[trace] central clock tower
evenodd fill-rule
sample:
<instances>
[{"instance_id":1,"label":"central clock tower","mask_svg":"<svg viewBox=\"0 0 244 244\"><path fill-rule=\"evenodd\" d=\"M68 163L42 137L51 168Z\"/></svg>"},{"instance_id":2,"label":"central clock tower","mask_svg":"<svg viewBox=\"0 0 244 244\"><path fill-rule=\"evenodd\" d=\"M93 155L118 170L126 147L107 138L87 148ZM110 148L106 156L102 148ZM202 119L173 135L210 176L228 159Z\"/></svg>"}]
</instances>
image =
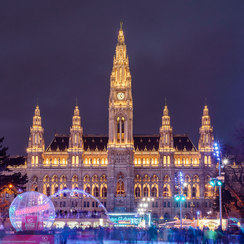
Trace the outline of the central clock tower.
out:
<instances>
[{"instance_id":1,"label":"central clock tower","mask_svg":"<svg viewBox=\"0 0 244 244\"><path fill-rule=\"evenodd\" d=\"M109 130L108 153L108 188L107 207L109 211L122 212L129 212L133 211L134 205L134 191L133 187L134 183L134 153L133 130L133 106L131 86L131 76L129 68L129 64L122 26L122 21L120 24L120 29L118 37L118 43L116 47L116 53L114 57L112 70L110 78L109 114Z\"/></svg>"}]
</instances>

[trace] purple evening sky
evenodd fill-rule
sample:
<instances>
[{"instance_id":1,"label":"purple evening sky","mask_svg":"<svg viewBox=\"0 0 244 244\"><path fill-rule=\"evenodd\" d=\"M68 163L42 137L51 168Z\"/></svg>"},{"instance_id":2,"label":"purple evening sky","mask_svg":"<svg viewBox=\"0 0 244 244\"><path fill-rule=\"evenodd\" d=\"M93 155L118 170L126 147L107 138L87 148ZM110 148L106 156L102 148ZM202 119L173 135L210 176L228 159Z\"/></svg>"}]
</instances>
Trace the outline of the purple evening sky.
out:
<instances>
[{"instance_id":1,"label":"purple evening sky","mask_svg":"<svg viewBox=\"0 0 244 244\"><path fill-rule=\"evenodd\" d=\"M100 1L55 1L45 0L39 1L2 1L0 5L0 100L0 137L5 136L4 146L8 146L10 155L25 155L36 102L38 97L44 130L46 148L56 133L69 133L76 97L78 101L84 133L108 134L108 103L110 79L120 20L124 22L123 28L128 52L132 77L132 88L134 107L134 134L157 134L159 130L165 97L167 101L174 133L188 133L197 147L202 113L206 97L210 112L215 138L227 141L234 127L244 120L244 1L215 0L211 1L178 1L174 0L144 1Z\"/></svg>"}]
</instances>

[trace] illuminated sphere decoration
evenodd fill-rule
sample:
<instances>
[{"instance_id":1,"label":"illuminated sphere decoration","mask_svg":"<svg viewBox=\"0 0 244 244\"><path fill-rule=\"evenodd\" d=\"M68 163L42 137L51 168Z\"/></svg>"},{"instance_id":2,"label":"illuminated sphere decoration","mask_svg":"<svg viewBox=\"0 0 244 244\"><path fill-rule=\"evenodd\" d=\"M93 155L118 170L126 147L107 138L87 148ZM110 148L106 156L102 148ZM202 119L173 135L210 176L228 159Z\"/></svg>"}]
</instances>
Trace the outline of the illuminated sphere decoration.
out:
<instances>
[{"instance_id":1,"label":"illuminated sphere decoration","mask_svg":"<svg viewBox=\"0 0 244 244\"><path fill-rule=\"evenodd\" d=\"M55 219L55 208L51 200L45 195L38 192L32 191L30 192L26 192L19 195L13 200L9 209L9 215L12 226L18 231L44 230L50 230Z\"/></svg>"}]
</instances>

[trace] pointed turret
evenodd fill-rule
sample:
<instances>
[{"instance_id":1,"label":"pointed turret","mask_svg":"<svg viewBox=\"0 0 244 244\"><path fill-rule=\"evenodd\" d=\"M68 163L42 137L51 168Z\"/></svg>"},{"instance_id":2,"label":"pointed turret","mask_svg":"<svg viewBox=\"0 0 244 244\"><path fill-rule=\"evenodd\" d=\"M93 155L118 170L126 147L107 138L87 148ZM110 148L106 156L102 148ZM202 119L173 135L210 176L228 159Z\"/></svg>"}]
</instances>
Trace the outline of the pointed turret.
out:
<instances>
[{"instance_id":1,"label":"pointed turret","mask_svg":"<svg viewBox=\"0 0 244 244\"><path fill-rule=\"evenodd\" d=\"M170 119L169 112L166 101L165 99L165 104L163 112L162 121L162 125L160 128L160 137L159 148L160 160L160 164L164 167L170 167L173 163L174 152L173 141L173 136L172 132L173 130L170 124Z\"/></svg>"},{"instance_id":2,"label":"pointed turret","mask_svg":"<svg viewBox=\"0 0 244 244\"><path fill-rule=\"evenodd\" d=\"M35 112L33 118L33 124L31 128L30 129L30 133L28 146L27 151L30 165L34 167L34 166L38 166L39 162L39 160L42 160L41 153L43 153L45 148L44 139L43 137L44 131L43 127L42 129L41 121L40 110L38 105L36 105Z\"/></svg>"},{"instance_id":3,"label":"pointed turret","mask_svg":"<svg viewBox=\"0 0 244 244\"><path fill-rule=\"evenodd\" d=\"M82 158L83 148L82 136L83 134L83 129L81 126L80 118L79 113L79 109L77 103L74 110L74 115L72 119L72 126L70 129L69 147L68 151L69 157L69 162L73 164L71 165L74 166L78 167Z\"/></svg>"},{"instance_id":4,"label":"pointed turret","mask_svg":"<svg viewBox=\"0 0 244 244\"><path fill-rule=\"evenodd\" d=\"M160 145L159 150L163 150L172 151L173 149L173 136L172 132L173 130L170 124L170 120L169 111L167 105L167 103L166 102L164 108L163 112L162 121L162 125L160 128Z\"/></svg>"},{"instance_id":5,"label":"pointed turret","mask_svg":"<svg viewBox=\"0 0 244 244\"><path fill-rule=\"evenodd\" d=\"M211 155L212 157L214 139L213 134L213 127L211 127L209 112L207 105L205 104L203 111L202 122L202 124L199 130L200 135L199 142L199 150L201 154L201 160L202 164L206 165L211 166Z\"/></svg>"}]
</instances>

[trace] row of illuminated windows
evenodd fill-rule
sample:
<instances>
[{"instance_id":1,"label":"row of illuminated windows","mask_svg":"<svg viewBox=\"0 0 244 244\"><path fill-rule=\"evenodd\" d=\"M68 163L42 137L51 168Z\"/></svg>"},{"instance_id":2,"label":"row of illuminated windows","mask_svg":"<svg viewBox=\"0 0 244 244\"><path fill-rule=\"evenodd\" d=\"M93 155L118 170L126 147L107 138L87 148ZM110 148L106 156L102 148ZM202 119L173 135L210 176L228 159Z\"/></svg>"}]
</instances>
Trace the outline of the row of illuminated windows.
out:
<instances>
[{"instance_id":1,"label":"row of illuminated windows","mask_svg":"<svg viewBox=\"0 0 244 244\"><path fill-rule=\"evenodd\" d=\"M84 165L107 165L108 163L108 162L107 158L86 158L84 161Z\"/></svg>"},{"instance_id":2,"label":"row of illuminated windows","mask_svg":"<svg viewBox=\"0 0 244 244\"><path fill-rule=\"evenodd\" d=\"M89 194L90 194L95 197L107 198L107 186L106 184L102 184L100 187L98 184L93 184L91 188L90 185L91 184L85 184L84 187L84 191ZM47 183L46 182L43 186L43 194L49 196L59 192L59 190L63 190L67 189L67 185L64 183L63 182L60 186L56 183L54 183L51 185ZM67 193L60 193L60 198L67 197ZM72 189L78 189L78 185L77 184L73 184L72 187ZM78 193L73 196L78 197Z\"/></svg>"},{"instance_id":3,"label":"row of illuminated windows","mask_svg":"<svg viewBox=\"0 0 244 244\"><path fill-rule=\"evenodd\" d=\"M199 165L199 160L196 158L189 158L191 159L187 158L175 158L175 165Z\"/></svg>"},{"instance_id":4,"label":"row of illuminated windows","mask_svg":"<svg viewBox=\"0 0 244 244\"><path fill-rule=\"evenodd\" d=\"M86 158L84 161L84 165L107 165L108 163L108 162L107 158ZM53 158L55 159L50 158L49 160L47 157L44 161L45 165L59 165L63 166L67 165L67 158L59 159L61 158ZM72 166L78 166L79 164L79 156L72 156ZM32 166L37 165L39 164L34 162L38 162L38 156L32 156Z\"/></svg>"},{"instance_id":5,"label":"row of illuminated windows","mask_svg":"<svg viewBox=\"0 0 244 244\"><path fill-rule=\"evenodd\" d=\"M63 159L57 158L53 158L55 159L49 158L51 159L46 158L44 161L44 164L47 165L65 165L63 166L67 165L67 158L61 158Z\"/></svg>"},{"instance_id":6,"label":"row of illuminated windows","mask_svg":"<svg viewBox=\"0 0 244 244\"><path fill-rule=\"evenodd\" d=\"M158 184L153 184L150 188L150 185L146 184L142 186L138 184L136 184L134 190L134 194L135 198L146 197L158 197L159 195L158 188ZM199 198L200 196L200 189L199 184L194 184L192 185L187 185L187 186L183 188L183 193L188 199L193 198ZM168 184L164 184L163 189L162 196L165 197L170 197L173 195L171 189L170 185L167 183ZM207 184L205 186L204 193L204 197L206 198L212 198L214 193L212 188ZM174 194L180 194L179 189L178 187L175 187L174 192Z\"/></svg>"},{"instance_id":7,"label":"row of illuminated windows","mask_svg":"<svg viewBox=\"0 0 244 244\"><path fill-rule=\"evenodd\" d=\"M145 165L151 165L149 164L154 165L158 165L158 161L157 158L135 158L134 163L136 165L142 165L140 164Z\"/></svg>"}]
</instances>

